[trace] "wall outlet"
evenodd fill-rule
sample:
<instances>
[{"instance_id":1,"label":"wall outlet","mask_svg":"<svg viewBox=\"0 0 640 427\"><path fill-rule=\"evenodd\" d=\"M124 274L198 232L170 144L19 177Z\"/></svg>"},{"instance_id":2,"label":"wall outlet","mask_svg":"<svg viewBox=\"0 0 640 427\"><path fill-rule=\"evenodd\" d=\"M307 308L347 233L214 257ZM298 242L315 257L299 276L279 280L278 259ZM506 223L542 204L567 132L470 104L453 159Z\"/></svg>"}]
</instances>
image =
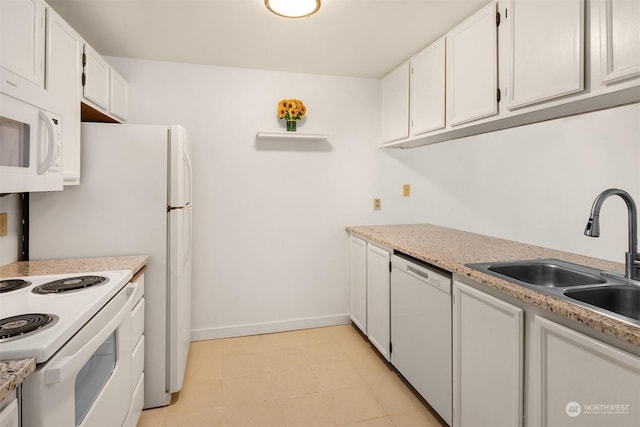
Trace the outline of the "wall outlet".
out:
<instances>
[{"instance_id":1,"label":"wall outlet","mask_svg":"<svg viewBox=\"0 0 640 427\"><path fill-rule=\"evenodd\" d=\"M380 211L381 209L381 199L379 198L374 198L373 201L373 210L376 211Z\"/></svg>"},{"instance_id":2,"label":"wall outlet","mask_svg":"<svg viewBox=\"0 0 640 427\"><path fill-rule=\"evenodd\" d=\"M403 187L403 197L410 197L410 184L404 184Z\"/></svg>"},{"instance_id":3,"label":"wall outlet","mask_svg":"<svg viewBox=\"0 0 640 427\"><path fill-rule=\"evenodd\" d=\"M8 221L7 217L7 213L0 213L0 237L2 237L7 236L8 232L8 227L7 223Z\"/></svg>"}]
</instances>

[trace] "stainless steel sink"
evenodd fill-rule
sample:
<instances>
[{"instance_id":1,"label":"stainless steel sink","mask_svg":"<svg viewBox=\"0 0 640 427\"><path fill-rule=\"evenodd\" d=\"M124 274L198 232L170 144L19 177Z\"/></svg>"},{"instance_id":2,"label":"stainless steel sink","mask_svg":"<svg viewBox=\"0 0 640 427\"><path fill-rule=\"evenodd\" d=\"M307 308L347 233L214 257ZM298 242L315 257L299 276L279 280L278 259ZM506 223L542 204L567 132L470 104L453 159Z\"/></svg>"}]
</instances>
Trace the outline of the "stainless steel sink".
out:
<instances>
[{"instance_id":1,"label":"stainless steel sink","mask_svg":"<svg viewBox=\"0 0 640 427\"><path fill-rule=\"evenodd\" d=\"M589 304L596 307L638 320L640 322L640 287L636 286L610 285L611 286L566 290L564 293L567 297Z\"/></svg>"},{"instance_id":2,"label":"stainless steel sink","mask_svg":"<svg viewBox=\"0 0 640 427\"><path fill-rule=\"evenodd\" d=\"M494 264L487 267L488 271L495 273L537 286L550 287L567 287L601 283L607 282L601 276L580 271L560 264L556 261L549 260L535 261L536 260L502 264Z\"/></svg>"},{"instance_id":3,"label":"stainless steel sink","mask_svg":"<svg viewBox=\"0 0 640 427\"><path fill-rule=\"evenodd\" d=\"M535 260L467 264L467 266L493 276L537 291L580 306L610 317L631 323L640 328L640 282L632 280L596 269L555 259L539 259Z\"/></svg>"}]
</instances>

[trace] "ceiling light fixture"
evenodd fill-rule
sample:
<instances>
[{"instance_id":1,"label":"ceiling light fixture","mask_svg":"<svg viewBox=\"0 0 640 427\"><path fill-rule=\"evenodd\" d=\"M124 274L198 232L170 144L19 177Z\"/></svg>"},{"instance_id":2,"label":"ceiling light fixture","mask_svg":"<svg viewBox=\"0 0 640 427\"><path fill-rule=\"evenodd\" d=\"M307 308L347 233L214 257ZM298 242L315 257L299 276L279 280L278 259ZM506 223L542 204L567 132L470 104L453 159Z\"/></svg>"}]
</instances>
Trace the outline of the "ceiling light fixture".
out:
<instances>
[{"instance_id":1,"label":"ceiling light fixture","mask_svg":"<svg viewBox=\"0 0 640 427\"><path fill-rule=\"evenodd\" d=\"M290 18L295 18L308 17L316 13L320 8L321 4L321 0L265 0L264 2L266 7L273 13L280 16Z\"/></svg>"}]
</instances>

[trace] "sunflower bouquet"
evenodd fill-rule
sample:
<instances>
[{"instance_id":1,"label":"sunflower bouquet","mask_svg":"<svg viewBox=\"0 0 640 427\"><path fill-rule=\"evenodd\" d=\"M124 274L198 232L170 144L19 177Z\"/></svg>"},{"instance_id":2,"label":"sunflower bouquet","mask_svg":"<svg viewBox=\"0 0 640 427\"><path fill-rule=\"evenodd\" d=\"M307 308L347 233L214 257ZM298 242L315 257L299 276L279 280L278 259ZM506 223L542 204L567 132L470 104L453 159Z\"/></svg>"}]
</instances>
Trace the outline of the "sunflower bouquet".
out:
<instances>
[{"instance_id":1,"label":"sunflower bouquet","mask_svg":"<svg viewBox=\"0 0 640 427\"><path fill-rule=\"evenodd\" d=\"M287 131L295 131L296 125L295 121L304 118L306 115L306 108L304 104L301 100L297 99L282 99L278 104L278 118L283 119L287 122Z\"/></svg>"}]
</instances>

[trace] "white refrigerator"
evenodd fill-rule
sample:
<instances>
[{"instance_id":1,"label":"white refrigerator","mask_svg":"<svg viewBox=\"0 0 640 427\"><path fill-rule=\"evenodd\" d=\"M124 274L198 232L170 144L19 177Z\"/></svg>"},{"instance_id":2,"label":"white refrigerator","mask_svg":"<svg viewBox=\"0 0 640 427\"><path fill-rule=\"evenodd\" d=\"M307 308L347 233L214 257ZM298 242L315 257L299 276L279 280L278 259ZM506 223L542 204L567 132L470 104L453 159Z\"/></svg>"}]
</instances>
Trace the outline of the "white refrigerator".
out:
<instances>
[{"instance_id":1,"label":"white refrigerator","mask_svg":"<svg viewBox=\"0 0 640 427\"><path fill-rule=\"evenodd\" d=\"M29 259L138 255L148 255L150 259L145 274L145 408L164 406L170 403L172 393L179 391L182 386L191 333L191 302L192 174L189 136L182 126L162 126L94 123L82 123L82 178L79 186L65 187L63 192L30 194L29 233Z\"/></svg>"}]
</instances>

